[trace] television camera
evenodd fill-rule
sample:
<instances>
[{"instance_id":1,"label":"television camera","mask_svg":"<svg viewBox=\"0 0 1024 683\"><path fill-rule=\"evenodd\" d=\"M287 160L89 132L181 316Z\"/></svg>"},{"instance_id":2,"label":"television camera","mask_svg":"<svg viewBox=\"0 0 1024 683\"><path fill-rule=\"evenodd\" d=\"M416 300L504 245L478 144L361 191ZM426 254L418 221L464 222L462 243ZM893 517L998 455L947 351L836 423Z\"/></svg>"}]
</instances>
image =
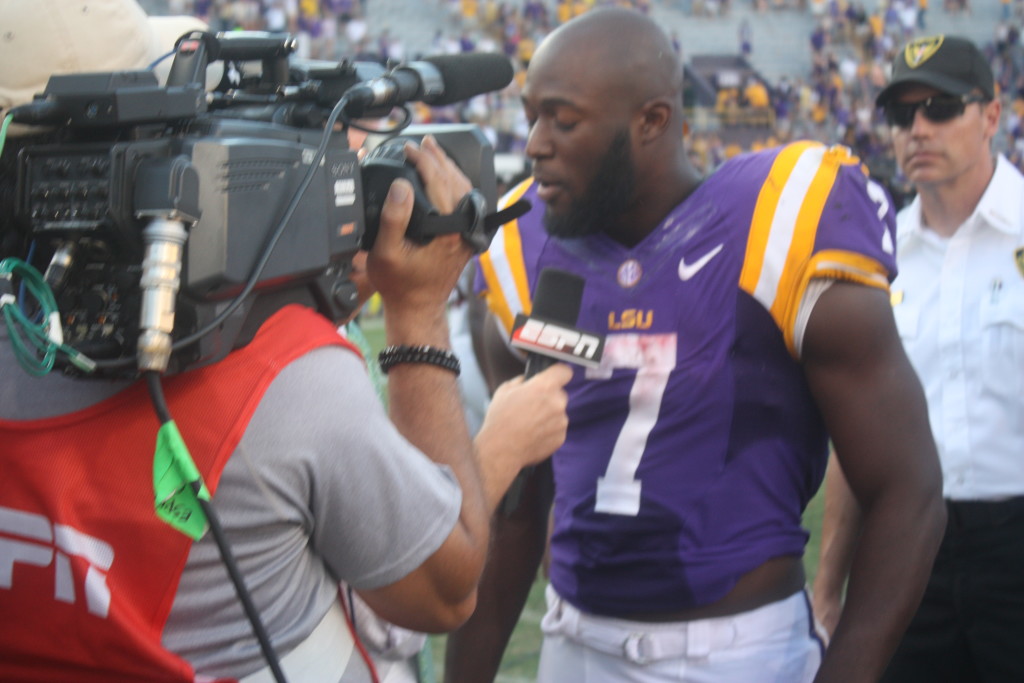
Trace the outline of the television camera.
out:
<instances>
[{"instance_id":1,"label":"television camera","mask_svg":"<svg viewBox=\"0 0 1024 683\"><path fill-rule=\"evenodd\" d=\"M286 303L303 303L336 320L349 316L358 297L349 277L355 251L372 246L384 196L396 176L413 180L417 205L406 237L424 242L443 232L459 232L480 251L503 219L486 213L497 198L492 149L476 125L410 126L406 101L448 104L506 86L513 76L510 63L501 55L454 55L403 64L389 71L375 63L294 60L295 41L287 35L238 32L215 35L195 31L178 39L166 87L149 71L55 75L33 102L11 111L15 122L56 127L45 143L24 145L18 156L13 221L35 244L34 262L46 267L46 281L56 296L65 343L95 362L95 377L130 377L142 370L173 372L217 361L252 338L262 321ZM431 133L471 180L475 189L451 216L437 216L400 148L404 140L421 138ZM346 141L346 128L398 111L406 116L361 163ZM221 83L209 93L205 86L207 67L217 62L225 64Z\"/></svg>"}]
</instances>

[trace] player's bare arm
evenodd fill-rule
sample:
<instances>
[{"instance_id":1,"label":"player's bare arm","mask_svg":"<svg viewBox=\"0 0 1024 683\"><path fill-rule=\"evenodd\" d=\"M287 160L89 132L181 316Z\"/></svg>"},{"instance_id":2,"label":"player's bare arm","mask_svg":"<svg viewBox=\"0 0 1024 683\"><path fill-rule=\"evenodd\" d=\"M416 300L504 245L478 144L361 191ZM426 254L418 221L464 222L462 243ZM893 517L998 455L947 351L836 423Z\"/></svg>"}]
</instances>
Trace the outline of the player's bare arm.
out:
<instances>
[{"instance_id":1,"label":"player's bare arm","mask_svg":"<svg viewBox=\"0 0 1024 683\"><path fill-rule=\"evenodd\" d=\"M848 283L835 283L819 300L808 322L803 349L804 370L833 440L839 460L864 513L862 531L852 565L846 604L817 677L816 682L877 681L920 599L945 522L940 469L929 427L923 391L897 335L886 291Z\"/></svg>"}]
</instances>

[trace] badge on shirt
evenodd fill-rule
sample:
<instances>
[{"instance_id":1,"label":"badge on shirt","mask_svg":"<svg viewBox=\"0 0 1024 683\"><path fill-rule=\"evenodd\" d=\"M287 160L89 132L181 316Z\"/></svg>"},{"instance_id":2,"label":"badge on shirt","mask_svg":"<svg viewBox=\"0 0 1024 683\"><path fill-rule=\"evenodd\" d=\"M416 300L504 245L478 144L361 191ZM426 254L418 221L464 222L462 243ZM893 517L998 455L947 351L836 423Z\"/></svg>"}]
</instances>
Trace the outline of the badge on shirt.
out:
<instances>
[{"instance_id":1,"label":"badge on shirt","mask_svg":"<svg viewBox=\"0 0 1024 683\"><path fill-rule=\"evenodd\" d=\"M642 266L638 260L631 258L623 262L619 267L617 273L617 279L620 286L624 288L630 288L636 285L639 281L642 275Z\"/></svg>"},{"instance_id":2,"label":"badge on shirt","mask_svg":"<svg viewBox=\"0 0 1024 683\"><path fill-rule=\"evenodd\" d=\"M1019 272L1021 273L1022 277L1024 277L1024 247L1015 249L1015 262Z\"/></svg>"},{"instance_id":3,"label":"badge on shirt","mask_svg":"<svg viewBox=\"0 0 1024 683\"><path fill-rule=\"evenodd\" d=\"M904 290L892 290L890 293L890 303L892 307L894 307L902 303L904 298Z\"/></svg>"}]
</instances>

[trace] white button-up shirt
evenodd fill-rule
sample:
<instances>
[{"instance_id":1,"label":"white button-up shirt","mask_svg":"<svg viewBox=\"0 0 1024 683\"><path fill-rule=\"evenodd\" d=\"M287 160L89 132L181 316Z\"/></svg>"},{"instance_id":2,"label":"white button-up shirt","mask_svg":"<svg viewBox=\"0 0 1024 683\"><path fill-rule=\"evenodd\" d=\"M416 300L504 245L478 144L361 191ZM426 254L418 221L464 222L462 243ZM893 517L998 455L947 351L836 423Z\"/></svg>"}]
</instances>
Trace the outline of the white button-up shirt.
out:
<instances>
[{"instance_id":1,"label":"white button-up shirt","mask_svg":"<svg viewBox=\"0 0 1024 683\"><path fill-rule=\"evenodd\" d=\"M1000 154L992 180L974 212L948 240L922 226L919 196L897 216L897 260L899 273L892 286L893 311L902 340L927 396L930 421L942 465L945 498L955 500L996 500L1024 494L1024 228L1024 177Z\"/></svg>"}]
</instances>

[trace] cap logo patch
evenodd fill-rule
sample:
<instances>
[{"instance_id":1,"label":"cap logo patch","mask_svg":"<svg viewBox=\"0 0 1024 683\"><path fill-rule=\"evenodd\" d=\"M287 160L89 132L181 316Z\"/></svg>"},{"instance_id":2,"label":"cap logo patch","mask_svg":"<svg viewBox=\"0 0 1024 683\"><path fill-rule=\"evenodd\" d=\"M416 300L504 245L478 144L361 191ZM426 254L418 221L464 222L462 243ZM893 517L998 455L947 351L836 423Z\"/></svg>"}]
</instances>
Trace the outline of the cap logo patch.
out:
<instances>
[{"instance_id":1,"label":"cap logo patch","mask_svg":"<svg viewBox=\"0 0 1024 683\"><path fill-rule=\"evenodd\" d=\"M940 35L916 39L912 41L905 47L904 54L904 58L909 68L916 68L925 62L937 52L944 40L944 36Z\"/></svg>"}]
</instances>

